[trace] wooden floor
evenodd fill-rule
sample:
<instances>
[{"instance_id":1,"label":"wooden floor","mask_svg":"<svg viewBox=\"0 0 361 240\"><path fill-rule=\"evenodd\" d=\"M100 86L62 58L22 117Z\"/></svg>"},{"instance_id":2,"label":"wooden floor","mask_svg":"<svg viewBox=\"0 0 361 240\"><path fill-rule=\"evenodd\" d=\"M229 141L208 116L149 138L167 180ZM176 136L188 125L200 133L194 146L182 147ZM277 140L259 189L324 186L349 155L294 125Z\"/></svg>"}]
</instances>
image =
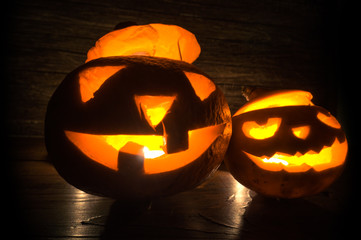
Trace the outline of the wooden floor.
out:
<instances>
[{"instance_id":1,"label":"wooden floor","mask_svg":"<svg viewBox=\"0 0 361 240\"><path fill-rule=\"evenodd\" d=\"M359 229L358 224L346 228L359 205L350 203L350 195L360 187L352 181L360 161L351 152L355 142L350 135L355 131L349 122L354 113L354 107L344 99L352 95L344 86L354 86L350 81L358 78L346 76L350 71L350 58L339 59L338 34L341 1L276 0L123 0L119 1L103 0L13 0L5 7L3 18L5 25L3 36L7 42L2 49L5 56L5 71L7 104L5 132L8 137L7 156L1 160L5 162L4 198L9 202L3 205L6 235L11 239L217 239L291 239L336 239L341 233L341 240L353 229ZM52 94L68 73L84 63L88 49L92 47L97 39L112 30L117 23L131 21L139 24L160 23L179 25L195 34L202 48L202 53L194 64L208 74L223 91L233 114L245 101L240 92L243 86L304 89L312 92L316 104L324 107L339 119L346 132L350 147L347 166L342 176L330 188L315 196L292 200L281 200L265 198L252 192L235 181L224 166L211 178L198 188L169 197L138 205L90 195L76 189L62 179L48 160L43 139L46 108ZM345 70L340 69L341 61L348 65ZM352 38L351 33L347 33L343 39Z\"/></svg>"},{"instance_id":2,"label":"wooden floor","mask_svg":"<svg viewBox=\"0 0 361 240\"><path fill-rule=\"evenodd\" d=\"M87 194L71 186L60 177L52 165L48 161L43 139L39 138L32 139L13 139L12 146L9 151L14 161L12 175L13 189L10 207L15 207L11 214L11 225L18 229L16 235L24 236L24 239L180 239L315 239L337 239L338 234L344 235L346 230L340 223L348 222L345 218L349 195L347 169L338 181L325 191L315 196L291 200L283 200L267 198L253 192L238 183L223 166L206 182L195 189L148 203L132 204ZM10 228L13 235L14 228Z\"/></svg>"}]
</instances>

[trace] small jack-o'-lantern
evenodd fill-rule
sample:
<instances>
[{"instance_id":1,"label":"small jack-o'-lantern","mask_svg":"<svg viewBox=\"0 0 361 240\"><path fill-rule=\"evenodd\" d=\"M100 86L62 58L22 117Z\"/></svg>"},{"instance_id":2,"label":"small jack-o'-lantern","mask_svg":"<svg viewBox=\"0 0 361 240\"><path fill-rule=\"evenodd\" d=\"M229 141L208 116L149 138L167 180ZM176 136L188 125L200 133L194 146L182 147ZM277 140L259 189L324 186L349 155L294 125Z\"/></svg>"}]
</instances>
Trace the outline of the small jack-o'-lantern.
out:
<instances>
[{"instance_id":1,"label":"small jack-o'-lantern","mask_svg":"<svg viewBox=\"0 0 361 240\"><path fill-rule=\"evenodd\" d=\"M102 56L102 48L109 49L100 38L96 47L90 50L88 57L96 52L99 58L89 61L69 74L57 89L51 99L48 106L45 125L45 134L47 148L57 170L69 183L87 192L123 199L149 199L157 196L173 194L196 186L218 168L225 154L231 134L231 118L229 108L222 93L207 75L191 64L177 60L138 54L146 52L145 48L136 49L135 55L125 56ZM188 56L182 50L177 43L178 56ZM140 45L142 39L133 39L130 34L129 38L136 43L135 48ZM168 30L170 35L178 35L172 32L172 26L163 26ZM166 43L159 34L157 42ZM121 34L129 29L114 31ZM188 32L187 36L195 37ZM130 49L127 42L125 48ZM197 42L193 42L198 48ZM146 33L145 38L150 36ZM157 49L162 47L157 45Z\"/></svg>"},{"instance_id":2,"label":"small jack-o'-lantern","mask_svg":"<svg viewBox=\"0 0 361 240\"><path fill-rule=\"evenodd\" d=\"M311 102L312 96L309 92L297 90L285 90L272 92L255 98L246 104L235 113L232 119L233 133L227 154L226 163L233 176L242 184L260 193L271 196L286 198L294 198L318 193L330 185L342 171L347 152L347 141L339 123L328 111L321 107L315 105Z\"/></svg>"}]
</instances>

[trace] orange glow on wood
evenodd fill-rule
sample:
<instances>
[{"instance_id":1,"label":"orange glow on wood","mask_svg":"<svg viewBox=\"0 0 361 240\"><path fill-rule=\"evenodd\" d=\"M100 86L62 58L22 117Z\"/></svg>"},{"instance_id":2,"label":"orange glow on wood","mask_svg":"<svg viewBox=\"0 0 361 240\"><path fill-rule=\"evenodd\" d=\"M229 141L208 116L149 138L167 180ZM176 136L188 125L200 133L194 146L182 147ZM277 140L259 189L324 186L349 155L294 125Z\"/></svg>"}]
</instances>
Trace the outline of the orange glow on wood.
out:
<instances>
[{"instance_id":1,"label":"orange glow on wood","mask_svg":"<svg viewBox=\"0 0 361 240\"><path fill-rule=\"evenodd\" d=\"M186 62L191 63L200 55L200 47L194 35L190 32L178 26L161 24L148 24L150 25L131 26L126 28L113 31L100 38L96 43L88 52L86 62L100 57L121 56L138 55L142 55L168 58L177 60L181 60Z\"/></svg>"},{"instance_id":2,"label":"orange glow on wood","mask_svg":"<svg viewBox=\"0 0 361 240\"><path fill-rule=\"evenodd\" d=\"M155 135L96 135L84 133L80 133L71 131L64 131L67 138L82 152L91 159L113 170L118 170L118 152L120 151L144 157L144 169L145 173L152 174L165 172L175 170L184 166L192 162L203 154L215 140L219 136L223 133L226 124L221 124L217 125L188 131L189 141L189 149L177 153L167 154L163 151L166 144L164 136Z\"/></svg>"},{"instance_id":3,"label":"orange glow on wood","mask_svg":"<svg viewBox=\"0 0 361 240\"><path fill-rule=\"evenodd\" d=\"M81 98L82 102L86 102L93 98L95 93L106 80L120 70L124 68L124 66L104 66L100 67L92 67L83 71L79 74L79 81Z\"/></svg>"},{"instance_id":4,"label":"orange glow on wood","mask_svg":"<svg viewBox=\"0 0 361 240\"><path fill-rule=\"evenodd\" d=\"M154 128L161 122L176 98L176 96L155 96L147 95L141 96L135 95L134 98L140 115L142 115L142 111L143 112L144 116L149 124Z\"/></svg>"},{"instance_id":5,"label":"orange glow on wood","mask_svg":"<svg viewBox=\"0 0 361 240\"><path fill-rule=\"evenodd\" d=\"M288 172L304 172L308 170L312 167L316 171L323 171L323 170L338 166L344 163L346 156L348 147L346 139L342 144L336 138L334 142L330 147L324 147L319 153L312 151L312 150L304 154L296 153L294 156L283 153L276 153L271 157L261 156L263 157L258 157L249 153L244 152L256 165L265 170L272 171L279 171L284 170Z\"/></svg>"}]
</instances>

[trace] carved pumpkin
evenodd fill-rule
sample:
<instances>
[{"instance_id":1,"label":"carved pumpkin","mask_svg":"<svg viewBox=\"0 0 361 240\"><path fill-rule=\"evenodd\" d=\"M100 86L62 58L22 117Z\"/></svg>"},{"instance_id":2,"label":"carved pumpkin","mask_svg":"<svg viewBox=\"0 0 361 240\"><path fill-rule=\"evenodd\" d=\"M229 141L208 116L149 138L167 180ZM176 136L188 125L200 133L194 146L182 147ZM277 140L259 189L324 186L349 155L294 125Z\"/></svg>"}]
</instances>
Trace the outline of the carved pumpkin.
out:
<instances>
[{"instance_id":1,"label":"carved pumpkin","mask_svg":"<svg viewBox=\"0 0 361 240\"><path fill-rule=\"evenodd\" d=\"M210 79L196 67L183 61L150 56L138 56L139 52L134 56L103 57L89 61L69 74L57 89L51 99L48 106L45 125L45 133L47 148L57 170L68 182L87 192L123 199L149 199L154 197L176 193L193 187L199 184L218 168L225 154L231 134L231 118L229 108L222 93Z\"/></svg>"},{"instance_id":2,"label":"carved pumpkin","mask_svg":"<svg viewBox=\"0 0 361 240\"><path fill-rule=\"evenodd\" d=\"M309 92L294 90L277 91L260 96L250 101L237 111L232 118L233 132L227 155L226 163L233 176L242 184L260 193L271 196L286 198L294 198L318 193L330 185L342 171L347 152L347 141L339 123L328 111L321 107L315 105L311 102L312 96Z\"/></svg>"}]
</instances>

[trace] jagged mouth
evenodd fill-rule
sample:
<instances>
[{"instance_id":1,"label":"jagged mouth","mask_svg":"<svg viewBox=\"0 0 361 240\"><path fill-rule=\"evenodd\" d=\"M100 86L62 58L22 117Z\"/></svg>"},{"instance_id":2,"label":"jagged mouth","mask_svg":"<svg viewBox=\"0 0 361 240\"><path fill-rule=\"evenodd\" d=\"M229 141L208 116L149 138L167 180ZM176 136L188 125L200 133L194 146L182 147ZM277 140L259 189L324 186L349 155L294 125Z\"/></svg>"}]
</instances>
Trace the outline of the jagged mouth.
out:
<instances>
[{"instance_id":1,"label":"jagged mouth","mask_svg":"<svg viewBox=\"0 0 361 240\"><path fill-rule=\"evenodd\" d=\"M201 156L225 130L226 123L216 125L189 131L188 130L189 146L187 150L169 154L165 153L164 149L166 144L163 136L153 135L98 135L65 130L65 135L81 152L94 161L116 171L118 170L118 153L121 152L136 155L135 160L142 159L145 174L152 174L165 172L175 170L189 164Z\"/></svg>"},{"instance_id":2,"label":"jagged mouth","mask_svg":"<svg viewBox=\"0 0 361 240\"><path fill-rule=\"evenodd\" d=\"M284 170L288 172L305 172L312 168L318 172L331 168L336 167L343 164L345 160L347 152L347 143L346 139L341 144L336 137L334 141L331 146L324 146L319 153L312 150L309 151L304 154L297 152L296 154L292 155L285 153L277 152L271 157L267 156L263 156L259 157L251 154L247 152L243 151L257 166L265 170L272 171L279 171Z\"/></svg>"}]
</instances>

